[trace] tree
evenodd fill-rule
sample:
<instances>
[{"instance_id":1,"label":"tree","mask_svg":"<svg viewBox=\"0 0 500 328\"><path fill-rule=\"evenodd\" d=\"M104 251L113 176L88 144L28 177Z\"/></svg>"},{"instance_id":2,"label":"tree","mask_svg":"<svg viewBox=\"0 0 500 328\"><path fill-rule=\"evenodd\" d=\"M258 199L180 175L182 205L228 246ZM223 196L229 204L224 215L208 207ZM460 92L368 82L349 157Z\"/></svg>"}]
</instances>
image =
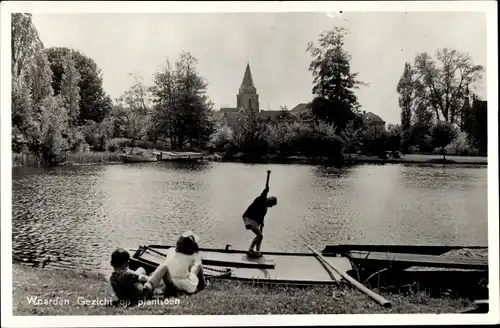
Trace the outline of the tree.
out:
<instances>
[{"instance_id":1,"label":"tree","mask_svg":"<svg viewBox=\"0 0 500 328\"><path fill-rule=\"evenodd\" d=\"M292 113L288 110L287 106L280 106L280 112L275 121L277 123L275 124L287 123L291 123L295 121L296 119Z\"/></svg>"},{"instance_id":2,"label":"tree","mask_svg":"<svg viewBox=\"0 0 500 328\"><path fill-rule=\"evenodd\" d=\"M22 78L30 90L31 98L34 111L34 115L40 115L41 107L42 103L45 98L53 95L54 93L51 86L52 76L52 72L50 69L50 64L44 51L40 51L30 58L25 61L25 67L22 72Z\"/></svg>"},{"instance_id":3,"label":"tree","mask_svg":"<svg viewBox=\"0 0 500 328\"><path fill-rule=\"evenodd\" d=\"M211 111L212 105L206 94L207 83L196 71L197 60L189 53L183 52L173 67L168 59L165 66L155 72L151 89L154 106L153 115L155 123L154 130L169 137L172 148L183 148L188 141L190 147L203 146L210 140L210 135L214 132L215 123Z\"/></svg>"},{"instance_id":4,"label":"tree","mask_svg":"<svg viewBox=\"0 0 500 328\"><path fill-rule=\"evenodd\" d=\"M399 105L401 109L401 126L402 134L401 147L403 152L407 152L409 145L409 133L411 122L412 112L415 101L415 90L414 83L413 79L414 73L411 67L410 63L406 62L403 74L400 79L397 86L397 91L399 94Z\"/></svg>"},{"instance_id":5,"label":"tree","mask_svg":"<svg viewBox=\"0 0 500 328\"><path fill-rule=\"evenodd\" d=\"M31 142L30 133L33 129L35 124L34 119L32 102L30 90L27 84L22 78L18 77L17 78L13 77L12 88L12 148L14 152L22 152L28 150L29 145Z\"/></svg>"},{"instance_id":6,"label":"tree","mask_svg":"<svg viewBox=\"0 0 500 328\"><path fill-rule=\"evenodd\" d=\"M344 141L344 152L349 154L357 152L362 146L362 128L355 126L354 122L351 121L342 132L340 135Z\"/></svg>"},{"instance_id":7,"label":"tree","mask_svg":"<svg viewBox=\"0 0 500 328\"><path fill-rule=\"evenodd\" d=\"M180 107L178 111L179 124L177 126L177 130L178 144L182 147L186 138L191 147L204 145L209 139L210 134L214 131L214 124L211 114L212 104L209 100L206 94L207 83L196 71L197 59L188 52L182 52L176 64L176 72L179 95L179 103Z\"/></svg>"},{"instance_id":8,"label":"tree","mask_svg":"<svg viewBox=\"0 0 500 328\"><path fill-rule=\"evenodd\" d=\"M439 148L442 150L443 159L446 160L445 153L445 147L453 141L457 136L457 131L453 125L446 122L440 121L432 127L431 130L432 143L434 147Z\"/></svg>"},{"instance_id":9,"label":"tree","mask_svg":"<svg viewBox=\"0 0 500 328\"><path fill-rule=\"evenodd\" d=\"M348 52L344 50L344 39L347 34L346 29L339 27L335 27L328 31L321 33L319 39L319 46L315 46L311 41L308 45L306 51L310 53L313 59L310 65L309 69L313 74L313 94L317 97L324 98L330 100L337 100L343 102L350 110L355 109L359 106L357 100L354 90L365 83L357 80L358 73L351 73L351 69L350 64L351 60L351 56Z\"/></svg>"},{"instance_id":10,"label":"tree","mask_svg":"<svg viewBox=\"0 0 500 328\"><path fill-rule=\"evenodd\" d=\"M63 72L61 80L60 94L63 100L64 105L67 110L68 120L68 124L72 127L78 126L78 120L80 112L79 110L80 102L80 90L79 85L80 79L80 75L78 71L75 66L75 64L71 57L65 57L63 61Z\"/></svg>"},{"instance_id":11,"label":"tree","mask_svg":"<svg viewBox=\"0 0 500 328\"><path fill-rule=\"evenodd\" d=\"M42 104L42 115L40 119L40 137L39 141L41 156L49 165L53 165L60 161L59 157L63 151L67 150L67 143L62 136L67 131L67 115L60 96L51 96L44 98Z\"/></svg>"},{"instance_id":12,"label":"tree","mask_svg":"<svg viewBox=\"0 0 500 328\"><path fill-rule=\"evenodd\" d=\"M67 58L71 58L80 77L79 84L78 82L80 99L79 105L80 109L78 120L79 125L83 125L87 120L91 120L95 122L100 122L110 113L112 106L111 98L105 93L103 88L102 73L93 59L76 50L63 47L53 47L46 50L50 65L53 74L52 87L56 95L60 94L65 70L71 66L67 65Z\"/></svg>"},{"instance_id":13,"label":"tree","mask_svg":"<svg viewBox=\"0 0 500 328\"><path fill-rule=\"evenodd\" d=\"M444 48L440 49L436 52L436 61L431 58L427 53L422 53L416 56L414 63L414 70L416 87L419 92L418 97L430 107L434 110L436 121L442 120L449 123L459 123L460 113L466 94L466 90L481 78L484 68L480 65L474 65L469 54L453 49Z\"/></svg>"},{"instance_id":14,"label":"tree","mask_svg":"<svg viewBox=\"0 0 500 328\"><path fill-rule=\"evenodd\" d=\"M402 130L400 125L395 125L389 124L387 128L386 139L386 150L388 150L394 152L398 151L401 147L402 135Z\"/></svg>"},{"instance_id":15,"label":"tree","mask_svg":"<svg viewBox=\"0 0 500 328\"><path fill-rule=\"evenodd\" d=\"M169 59L167 58L164 66L156 71L153 76L153 84L150 89L152 95L153 107L152 119L153 123L152 127L155 137L162 137L170 139L171 148L176 148L175 131L174 133L176 123L175 114L178 100L177 85L175 78L175 73Z\"/></svg>"},{"instance_id":16,"label":"tree","mask_svg":"<svg viewBox=\"0 0 500 328\"><path fill-rule=\"evenodd\" d=\"M12 30L11 46L12 74L13 79L17 78L21 73L26 59L31 58L37 53L43 49L43 44L40 39L37 31L32 21L32 14L13 13L11 22Z\"/></svg>"},{"instance_id":17,"label":"tree","mask_svg":"<svg viewBox=\"0 0 500 328\"><path fill-rule=\"evenodd\" d=\"M242 136L243 148L247 151L251 153L262 153L262 149L263 133L262 133L265 126L257 115L256 111L250 110L246 112L245 111L242 129Z\"/></svg>"},{"instance_id":18,"label":"tree","mask_svg":"<svg viewBox=\"0 0 500 328\"><path fill-rule=\"evenodd\" d=\"M351 114L356 114L359 107L354 90L365 84L357 79L358 74L351 72L350 61L351 63L351 56L344 48L344 41L347 31L343 28L339 27L335 27L328 31L321 33L319 39L319 46L315 46L312 42L309 43L306 50L313 58L310 64L309 70L313 72L313 92L315 99L312 104L313 112L329 123L335 123L339 131L345 127L350 119L355 117Z\"/></svg>"},{"instance_id":19,"label":"tree","mask_svg":"<svg viewBox=\"0 0 500 328\"><path fill-rule=\"evenodd\" d=\"M233 131L226 123L221 120L217 120L217 122L215 130L210 137L210 144L212 148L218 151L227 150L233 145L234 141L234 135Z\"/></svg>"},{"instance_id":20,"label":"tree","mask_svg":"<svg viewBox=\"0 0 500 328\"><path fill-rule=\"evenodd\" d=\"M134 76L135 82L118 100L118 104L124 109L121 112L124 117L124 124L125 122L124 131L126 136L132 140L132 150L135 145L135 141L142 139L146 134L148 128L150 107L148 93L148 89L137 76ZM111 121L109 125L110 131L112 128Z\"/></svg>"},{"instance_id":21,"label":"tree","mask_svg":"<svg viewBox=\"0 0 500 328\"><path fill-rule=\"evenodd\" d=\"M467 133L469 138L469 144L473 145L478 149L480 153L485 154L487 153L487 136L488 132L487 119L487 102L481 100L475 96L473 98L472 106L464 106L464 116L463 114L464 121L462 127L463 131Z\"/></svg>"},{"instance_id":22,"label":"tree","mask_svg":"<svg viewBox=\"0 0 500 328\"><path fill-rule=\"evenodd\" d=\"M347 105L341 101L336 99L332 100L317 97L313 100L311 105L314 116L327 123L335 125L337 133L341 133L347 126L351 122L357 122L358 115L351 111Z\"/></svg>"}]
</instances>

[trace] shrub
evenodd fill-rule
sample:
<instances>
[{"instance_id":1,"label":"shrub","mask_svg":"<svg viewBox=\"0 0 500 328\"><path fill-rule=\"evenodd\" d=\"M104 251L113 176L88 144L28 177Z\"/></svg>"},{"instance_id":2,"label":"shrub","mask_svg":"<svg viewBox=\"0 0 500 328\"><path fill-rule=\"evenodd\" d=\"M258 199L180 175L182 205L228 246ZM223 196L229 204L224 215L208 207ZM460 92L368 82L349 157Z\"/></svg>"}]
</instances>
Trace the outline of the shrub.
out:
<instances>
[{"instance_id":1,"label":"shrub","mask_svg":"<svg viewBox=\"0 0 500 328\"><path fill-rule=\"evenodd\" d=\"M78 152L82 151L85 148L89 146L88 143L85 142L85 138L80 128L76 127L78 128L71 128L67 134L67 139L68 149L69 151Z\"/></svg>"},{"instance_id":2,"label":"shrub","mask_svg":"<svg viewBox=\"0 0 500 328\"><path fill-rule=\"evenodd\" d=\"M477 149L470 145L467 134L464 132L459 132L454 140L449 144L445 148L446 154L450 155L463 156L467 156L476 155L479 153Z\"/></svg>"},{"instance_id":3,"label":"shrub","mask_svg":"<svg viewBox=\"0 0 500 328\"><path fill-rule=\"evenodd\" d=\"M437 147L433 149L432 154L435 155L442 155L443 153L443 148L441 147Z\"/></svg>"},{"instance_id":4,"label":"shrub","mask_svg":"<svg viewBox=\"0 0 500 328\"><path fill-rule=\"evenodd\" d=\"M119 142L115 139L111 139L108 144L108 151L113 152L115 152L119 150L120 148Z\"/></svg>"},{"instance_id":5,"label":"shrub","mask_svg":"<svg viewBox=\"0 0 500 328\"><path fill-rule=\"evenodd\" d=\"M209 143L209 147L217 151L226 151L231 147L234 142L234 134L232 129L228 125L224 125L220 127L211 135Z\"/></svg>"},{"instance_id":6,"label":"shrub","mask_svg":"<svg viewBox=\"0 0 500 328\"><path fill-rule=\"evenodd\" d=\"M420 153L420 146L416 145L414 145L409 147L408 152L411 154Z\"/></svg>"},{"instance_id":7,"label":"shrub","mask_svg":"<svg viewBox=\"0 0 500 328\"><path fill-rule=\"evenodd\" d=\"M110 144L111 142L114 144L120 149L124 149L125 147L129 147L131 146L131 142L129 139L125 138L114 138L110 140Z\"/></svg>"}]
</instances>

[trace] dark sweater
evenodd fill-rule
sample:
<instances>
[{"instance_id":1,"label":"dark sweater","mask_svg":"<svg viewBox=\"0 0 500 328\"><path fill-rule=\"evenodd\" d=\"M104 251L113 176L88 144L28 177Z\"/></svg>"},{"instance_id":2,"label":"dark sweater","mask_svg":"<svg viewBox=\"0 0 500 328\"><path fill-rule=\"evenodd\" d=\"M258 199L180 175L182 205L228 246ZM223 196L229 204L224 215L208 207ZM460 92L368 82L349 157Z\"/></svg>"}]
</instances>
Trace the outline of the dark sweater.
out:
<instances>
[{"instance_id":1,"label":"dark sweater","mask_svg":"<svg viewBox=\"0 0 500 328\"><path fill-rule=\"evenodd\" d=\"M128 270L121 272L114 272L111 274L110 281L112 287L116 295L119 300L130 301L133 303L137 302L142 296L142 292L138 289L136 284L139 283L139 275L136 273Z\"/></svg>"},{"instance_id":2,"label":"dark sweater","mask_svg":"<svg viewBox=\"0 0 500 328\"><path fill-rule=\"evenodd\" d=\"M267 196L269 189L267 188L263 190L260 196L258 196L248 208L242 216L255 221L259 224L263 226L264 218L267 212Z\"/></svg>"}]
</instances>

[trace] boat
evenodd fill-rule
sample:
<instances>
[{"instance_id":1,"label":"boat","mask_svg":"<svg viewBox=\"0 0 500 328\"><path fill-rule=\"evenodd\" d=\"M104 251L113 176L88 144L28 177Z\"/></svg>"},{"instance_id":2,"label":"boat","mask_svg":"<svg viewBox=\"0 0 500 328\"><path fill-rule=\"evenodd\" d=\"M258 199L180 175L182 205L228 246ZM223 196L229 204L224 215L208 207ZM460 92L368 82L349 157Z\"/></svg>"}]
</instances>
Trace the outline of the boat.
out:
<instances>
[{"instance_id":1,"label":"boat","mask_svg":"<svg viewBox=\"0 0 500 328\"><path fill-rule=\"evenodd\" d=\"M313 253L300 253L262 252L263 257L254 259L247 257L245 250L232 250L227 247L224 249L216 249L200 248L200 254L204 271L207 276L216 276L224 279L279 284L308 285L329 285L336 284L341 280L341 276L335 272L330 272L325 266ZM149 275L158 265L164 261L166 250L172 246L156 245L140 246L136 250L132 249L132 255L129 266L134 270L142 266ZM341 257L333 257L328 259L331 263L345 271L352 270L349 259Z\"/></svg>"},{"instance_id":2,"label":"boat","mask_svg":"<svg viewBox=\"0 0 500 328\"><path fill-rule=\"evenodd\" d=\"M197 162L203 159L203 155L202 153L192 152L184 152L162 151L158 151L154 153L158 156L158 157L160 161L182 161Z\"/></svg>"},{"instance_id":3,"label":"boat","mask_svg":"<svg viewBox=\"0 0 500 328\"><path fill-rule=\"evenodd\" d=\"M224 249L201 248L200 253L205 274L223 279L274 284L303 285L336 285L352 278L364 285L371 287L391 286L397 288L418 284L419 288L440 292L447 289L455 290L463 295L471 295L475 298L487 298L488 260L484 258L451 257L443 255L451 250L466 249L483 249L487 247L441 246L370 245L328 245L317 255L311 247L312 253L262 252L263 257L258 259L248 258L245 250L232 250L228 244ZM148 245L132 249L130 268L135 270L139 267L144 267L149 275L165 258L166 251L173 246L159 245Z\"/></svg>"},{"instance_id":4,"label":"boat","mask_svg":"<svg viewBox=\"0 0 500 328\"><path fill-rule=\"evenodd\" d=\"M121 154L119 155L122 161L126 163L137 162L154 162L158 161L158 160L157 156L153 155L152 156L148 156L141 154L133 154L135 155L127 154Z\"/></svg>"}]
</instances>

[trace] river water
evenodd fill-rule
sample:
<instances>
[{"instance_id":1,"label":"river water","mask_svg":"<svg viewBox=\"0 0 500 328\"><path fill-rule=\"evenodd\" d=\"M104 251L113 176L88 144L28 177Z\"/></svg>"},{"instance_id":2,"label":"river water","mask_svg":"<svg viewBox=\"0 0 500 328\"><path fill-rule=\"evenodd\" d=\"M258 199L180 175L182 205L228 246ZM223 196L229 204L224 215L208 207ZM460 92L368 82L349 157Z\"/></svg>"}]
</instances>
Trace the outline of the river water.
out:
<instances>
[{"instance_id":1,"label":"river water","mask_svg":"<svg viewBox=\"0 0 500 328\"><path fill-rule=\"evenodd\" d=\"M174 244L178 235L189 228L201 236L201 247L223 247L230 243L233 248L246 249L253 234L245 229L241 217L249 203L264 189L267 169L271 169L270 194L278 197L278 205L269 210L265 221L263 250L286 251L308 251L304 244L311 244L321 250L326 244L347 243L487 246L487 167L438 167L407 165L364 165L337 169L303 165L254 165L235 163L217 163L187 164L159 162L149 163L63 167L49 169L29 168L13 168L12 195L12 222L13 254L14 260L35 264L48 259L47 265L102 270L108 269L110 253L117 247L135 248L140 244Z\"/></svg>"}]
</instances>

